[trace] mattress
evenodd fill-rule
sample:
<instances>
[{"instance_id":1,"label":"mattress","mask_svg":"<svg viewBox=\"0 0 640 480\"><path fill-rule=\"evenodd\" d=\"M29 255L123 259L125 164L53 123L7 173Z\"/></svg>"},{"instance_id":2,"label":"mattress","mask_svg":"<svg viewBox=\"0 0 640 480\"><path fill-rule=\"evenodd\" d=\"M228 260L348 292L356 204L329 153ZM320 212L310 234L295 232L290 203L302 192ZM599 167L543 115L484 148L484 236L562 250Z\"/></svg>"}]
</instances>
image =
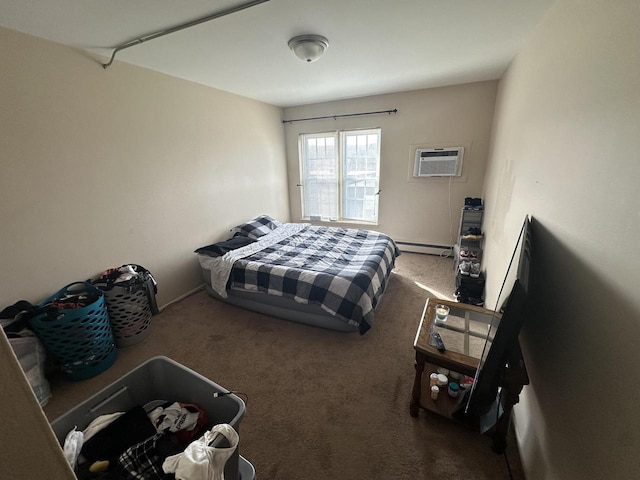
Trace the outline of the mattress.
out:
<instances>
[{"instance_id":1,"label":"mattress","mask_svg":"<svg viewBox=\"0 0 640 480\"><path fill-rule=\"evenodd\" d=\"M342 332L358 332L358 325L351 325L343 320L323 310L320 306L312 304L303 304L286 297L269 295L261 292L254 292L238 290L229 290L227 298L223 298L211 288L211 272L205 268L202 268L203 279L205 279L205 290L212 297L247 310L253 311L274 317L305 324Z\"/></svg>"},{"instance_id":2,"label":"mattress","mask_svg":"<svg viewBox=\"0 0 640 480\"><path fill-rule=\"evenodd\" d=\"M305 224L285 224L252 244L232 251L220 257L198 256L209 294L240 306L283 318L342 331L359 331L363 334L373 326L375 308L380 301L399 252L392 239L382 233L365 230L313 226Z\"/></svg>"}]
</instances>

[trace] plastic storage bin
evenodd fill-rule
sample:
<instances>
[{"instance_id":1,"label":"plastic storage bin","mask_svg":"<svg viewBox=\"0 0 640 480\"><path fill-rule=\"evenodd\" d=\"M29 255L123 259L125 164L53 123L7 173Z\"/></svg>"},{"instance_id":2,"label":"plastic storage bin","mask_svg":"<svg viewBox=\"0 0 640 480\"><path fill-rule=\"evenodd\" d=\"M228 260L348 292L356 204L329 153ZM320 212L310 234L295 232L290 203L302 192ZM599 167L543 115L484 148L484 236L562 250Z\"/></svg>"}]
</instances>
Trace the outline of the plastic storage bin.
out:
<instances>
[{"instance_id":1,"label":"plastic storage bin","mask_svg":"<svg viewBox=\"0 0 640 480\"><path fill-rule=\"evenodd\" d=\"M245 403L233 393L215 398L213 394L228 391L219 385L194 371L166 357L159 356L152 358L53 421L51 425L58 440L62 445L68 432L77 426L78 430L83 430L92 420L101 415L121 411L126 411L137 405L143 406L155 400L180 401L196 404L205 411L210 423L209 427L221 423L228 423L240 433L240 424L245 412ZM251 480L256 477L252 465L239 455L239 447L225 464L225 480Z\"/></svg>"},{"instance_id":2,"label":"plastic storage bin","mask_svg":"<svg viewBox=\"0 0 640 480\"><path fill-rule=\"evenodd\" d=\"M46 353L44 347L37 337L32 336L25 335L17 338L13 337L8 339L11 346L19 362L36 397L41 406L45 406L51 396L50 386L45 376L45 361Z\"/></svg>"},{"instance_id":3,"label":"plastic storage bin","mask_svg":"<svg viewBox=\"0 0 640 480\"><path fill-rule=\"evenodd\" d=\"M239 480L255 480L256 476L255 474L255 470L252 464L244 458L245 457L240 456L239 461Z\"/></svg>"}]
</instances>

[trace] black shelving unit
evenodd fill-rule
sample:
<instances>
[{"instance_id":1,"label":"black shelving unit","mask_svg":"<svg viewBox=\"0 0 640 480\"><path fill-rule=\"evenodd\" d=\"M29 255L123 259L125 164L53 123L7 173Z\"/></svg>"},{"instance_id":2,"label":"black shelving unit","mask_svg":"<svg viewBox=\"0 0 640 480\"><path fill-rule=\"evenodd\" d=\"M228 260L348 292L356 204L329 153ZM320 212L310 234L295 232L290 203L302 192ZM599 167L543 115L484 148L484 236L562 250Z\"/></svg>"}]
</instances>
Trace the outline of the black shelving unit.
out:
<instances>
[{"instance_id":1,"label":"black shelving unit","mask_svg":"<svg viewBox=\"0 0 640 480\"><path fill-rule=\"evenodd\" d=\"M456 290L464 289L467 294L462 297L471 297L477 299L482 299L484 292L484 277L483 273L479 271L483 252L483 243L484 237L482 229L482 223L484 211L481 207L470 207L466 206L462 209L458 233L457 242L454 248L454 267L456 271ZM462 275L460 271L460 264L465 261L471 262L471 264L476 264L477 276L467 275Z\"/></svg>"}]
</instances>

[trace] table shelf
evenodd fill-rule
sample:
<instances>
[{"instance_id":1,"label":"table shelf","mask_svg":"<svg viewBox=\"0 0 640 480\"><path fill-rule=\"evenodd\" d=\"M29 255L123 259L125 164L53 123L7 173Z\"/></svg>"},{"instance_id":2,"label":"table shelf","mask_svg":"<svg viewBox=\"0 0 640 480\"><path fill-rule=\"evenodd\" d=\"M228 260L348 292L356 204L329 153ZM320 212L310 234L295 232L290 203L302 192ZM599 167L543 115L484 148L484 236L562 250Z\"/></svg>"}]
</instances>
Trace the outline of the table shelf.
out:
<instances>
[{"instance_id":1,"label":"table shelf","mask_svg":"<svg viewBox=\"0 0 640 480\"><path fill-rule=\"evenodd\" d=\"M422 383L423 387L421 392L420 401L420 407L430 411L449 418L453 418L453 414L460 409L460 405L464 400L465 391L462 387L457 397L452 397L448 395L447 387L441 387L438 398L434 401L430 395L430 381L429 377L431 373L436 372L439 366L431 363L426 363L422 376Z\"/></svg>"}]
</instances>

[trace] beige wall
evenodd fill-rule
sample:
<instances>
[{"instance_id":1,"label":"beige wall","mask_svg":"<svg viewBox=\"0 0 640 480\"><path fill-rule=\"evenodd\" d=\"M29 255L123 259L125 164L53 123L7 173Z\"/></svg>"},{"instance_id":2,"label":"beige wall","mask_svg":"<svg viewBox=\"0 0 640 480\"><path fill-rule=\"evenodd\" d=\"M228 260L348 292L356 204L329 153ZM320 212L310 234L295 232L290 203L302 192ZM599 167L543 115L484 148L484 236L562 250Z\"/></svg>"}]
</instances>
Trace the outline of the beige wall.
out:
<instances>
[{"instance_id":1,"label":"beige wall","mask_svg":"<svg viewBox=\"0 0 640 480\"><path fill-rule=\"evenodd\" d=\"M368 97L284 109L284 119L290 119L386 110L397 108L397 114L353 117L294 123L285 125L291 216L293 221L301 219L300 191L296 185L299 181L298 134L311 133L350 129L378 127L382 128L379 216L379 225L371 228L387 233L396 240L437 245L452 245L455 240L462 205L466 196L478 197L481 193L490 136L497 81L477 83ZM451 214L449 208L449 178L414 179L411 175L415 150L419 146L428 147L465 146L462 176L451 180ZM450 234L450 217L453 228Z\"/></svg>"},{"instance_id":2,"label":"beige wall","mask_svg":"<svg viewBox=\"0 0 640 480\"><path fill-rule=\"evenodd\" d=\"M168 302L201 284L194 248L222 239L234 224L265 212L287 221L289 217L281 110L272 106L119 62L106 70L79 51L0 28L0 99L0 145L2 172L0 177L1 271L0 305L23 299L38 301L70 282L87 279L110 267L128 263L142 264L154 274L159 283L158 304Z\"/></svg>"},{"instance_id":3,"label":"beige wall","mask_svg":"<svg viewBox=\"0 0 640 480\"><path fill-rule=\"evenodd\" d=\"M489 302L495 301L497 289L525 214L534 216L534 297L537 308L522 332L521 339L531 382L516 410L517 431L528 480L640 478L640 425L638 414L640 387L638 372L640 328L639 262L634 243L640 236L640 203L638 199L640 136L640 64L638 55L640 43L640 4L635 0L605 1L560 0L551 10L501 79L496 108L492 147L485 185L487 213L485 225L487 240L485 261L489 282L487 290Z\"/></svg>"},{"instance_id":4,"label":"beige wall","mask_svg":"<svg viewBox=\"0 0 640 480\"><path fill-rule=\"evenodd\" d=\"M90 278L106 268L132 262L146 266L159 282L158 304L169 302L202 284L193 249L225 237L230 226L264 212L284 220L289 220L283 126L279 108L118 62L106 71L79 51L0 28L0 166L0 266L0 308L22 299L37 302L70 282ZM0 406L7 414L0 435L2 476L15 479L47 478L72 478L52 433L3 335L1 335Z\"/></svg>"}]
</instances>

